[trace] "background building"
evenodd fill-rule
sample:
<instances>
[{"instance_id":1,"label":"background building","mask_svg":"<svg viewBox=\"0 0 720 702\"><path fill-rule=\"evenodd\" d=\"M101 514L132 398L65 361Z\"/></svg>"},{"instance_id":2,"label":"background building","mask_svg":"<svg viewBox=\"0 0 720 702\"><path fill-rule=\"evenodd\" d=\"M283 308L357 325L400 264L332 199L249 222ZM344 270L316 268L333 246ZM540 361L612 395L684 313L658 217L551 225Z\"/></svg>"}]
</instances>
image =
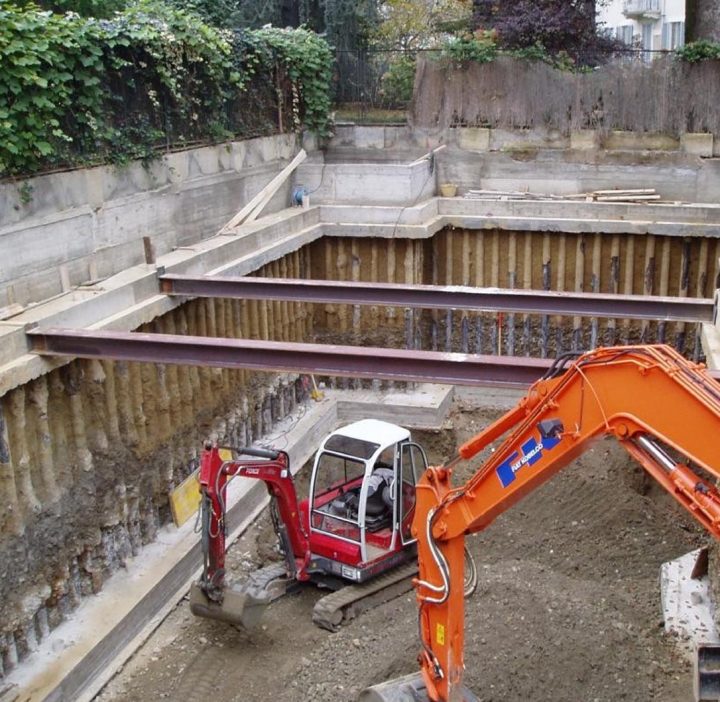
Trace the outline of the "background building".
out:
<instances>
[{"instance_id":1,"label":"background building","mask_svg":"<svg viewBox=\"0 0 720 702\"><path fill-rule=\"evenodd\" d=\"M645 57L648 61L652 56L651 51L671 50L677 48L685 43L685 0L612 0L599 8L598 22L611 34L629 45L637 46L647 51Z\"/></svg>"}]
</instances>

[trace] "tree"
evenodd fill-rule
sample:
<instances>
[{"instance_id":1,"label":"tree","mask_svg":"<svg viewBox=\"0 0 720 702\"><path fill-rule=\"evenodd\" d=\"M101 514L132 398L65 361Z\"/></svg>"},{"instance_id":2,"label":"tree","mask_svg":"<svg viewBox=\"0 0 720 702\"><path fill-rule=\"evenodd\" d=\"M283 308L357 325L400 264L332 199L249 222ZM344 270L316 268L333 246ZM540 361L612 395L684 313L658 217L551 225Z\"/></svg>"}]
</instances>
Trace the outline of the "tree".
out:
<instances>
[{"instance_id":1,"label":"tree","mask_svg":"<svg viewBox=\"0 0 720 702\"><path fill-rule=\"evenodd\" d=\"M686 42L695 41L703 39L720 42L720 4L715 0L686 0Z\"/></svg>"},{"instance_id":2,"label":"tree","mask_svg":"<svg viewBox=\"0 0 720 702\"><path fill-rule=\"evenodd\" d=\"M409 51L431 47L437 40L440 35L452 30L469 28L469 21L472 14L472 0L387 0L380 5L381 21L373 39L383 48Z\"/></svg>"},{"instance_id":3,"label":"tree","mask_svg":"<svg viewBox=\"0 0 720 702\"><path fill-rule=\"evenodd\" d=\"M593 62L599 52L615 48L615 42L598 34L596 30L596 0L474 0L473 22L476 29L495 30L498 44L503 48L517 49L539 45L552 54L564 51L582 62Z\"/></svg>"}]
</instances>

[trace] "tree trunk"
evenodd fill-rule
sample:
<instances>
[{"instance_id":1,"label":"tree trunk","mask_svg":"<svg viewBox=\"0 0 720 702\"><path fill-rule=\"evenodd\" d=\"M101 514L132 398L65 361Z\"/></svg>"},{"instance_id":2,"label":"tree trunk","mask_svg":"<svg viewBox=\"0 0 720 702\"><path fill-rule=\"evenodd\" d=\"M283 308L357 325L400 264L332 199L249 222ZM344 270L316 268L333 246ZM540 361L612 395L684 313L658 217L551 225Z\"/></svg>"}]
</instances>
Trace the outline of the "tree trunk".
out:
<instances>
[{"instance_id":1,"label":"tree trunk","mask_svg":"<svg viewBox=\"0 0 720 702\"><path fill-rule=\"evenodd\" d=\"M701 39L705 39L720 42L720 4L715 0L686 0L686 42L695 41Z\"/></svg>"}]
</instances>

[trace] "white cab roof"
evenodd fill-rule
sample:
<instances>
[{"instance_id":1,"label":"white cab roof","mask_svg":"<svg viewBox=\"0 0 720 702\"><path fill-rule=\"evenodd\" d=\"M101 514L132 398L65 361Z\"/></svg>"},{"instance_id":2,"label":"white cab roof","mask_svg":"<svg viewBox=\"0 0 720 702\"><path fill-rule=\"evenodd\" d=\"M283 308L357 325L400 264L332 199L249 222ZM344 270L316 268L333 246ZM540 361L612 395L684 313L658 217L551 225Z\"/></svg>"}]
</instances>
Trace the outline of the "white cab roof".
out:
<instances>
[{"instance_id":1,"label":"white cab roof","mask_svg":"<svg viewBox=\"0 0 720 702\"><path fill-rule=\"evenodd\" d=\"M364 419L337 429L333 434L337 434L378 444L382 447L389 446L403 440L409 439L410 433L407 429L388 422L372 419Z\"/></svg>"}]
</instances>

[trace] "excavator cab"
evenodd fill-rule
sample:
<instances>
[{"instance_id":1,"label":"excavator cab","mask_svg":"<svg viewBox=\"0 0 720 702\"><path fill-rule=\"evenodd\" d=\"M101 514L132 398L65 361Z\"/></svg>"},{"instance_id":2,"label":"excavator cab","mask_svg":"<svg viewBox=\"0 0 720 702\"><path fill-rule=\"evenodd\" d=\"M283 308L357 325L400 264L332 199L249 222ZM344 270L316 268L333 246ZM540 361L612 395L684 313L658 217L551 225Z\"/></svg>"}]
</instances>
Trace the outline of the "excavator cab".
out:
<instances>
[{"instance_id":1,"label":"excavator cab","mask_svg":"<svg viewBox=\"0 0 720 702\"><path fill-rule=\"evenodd\" d=\"M394 553L400 556L413 541L410 531L415 505L415 484L428 466L424 450L411 440L409 430L383 421L367 419L343 427L330 434L320 446L314 463L308 501L300 505L309 511L310 543L314 555L328 558L327 568L344 579L361 582L392 564Z\"/></svg>"}]
</instances>

